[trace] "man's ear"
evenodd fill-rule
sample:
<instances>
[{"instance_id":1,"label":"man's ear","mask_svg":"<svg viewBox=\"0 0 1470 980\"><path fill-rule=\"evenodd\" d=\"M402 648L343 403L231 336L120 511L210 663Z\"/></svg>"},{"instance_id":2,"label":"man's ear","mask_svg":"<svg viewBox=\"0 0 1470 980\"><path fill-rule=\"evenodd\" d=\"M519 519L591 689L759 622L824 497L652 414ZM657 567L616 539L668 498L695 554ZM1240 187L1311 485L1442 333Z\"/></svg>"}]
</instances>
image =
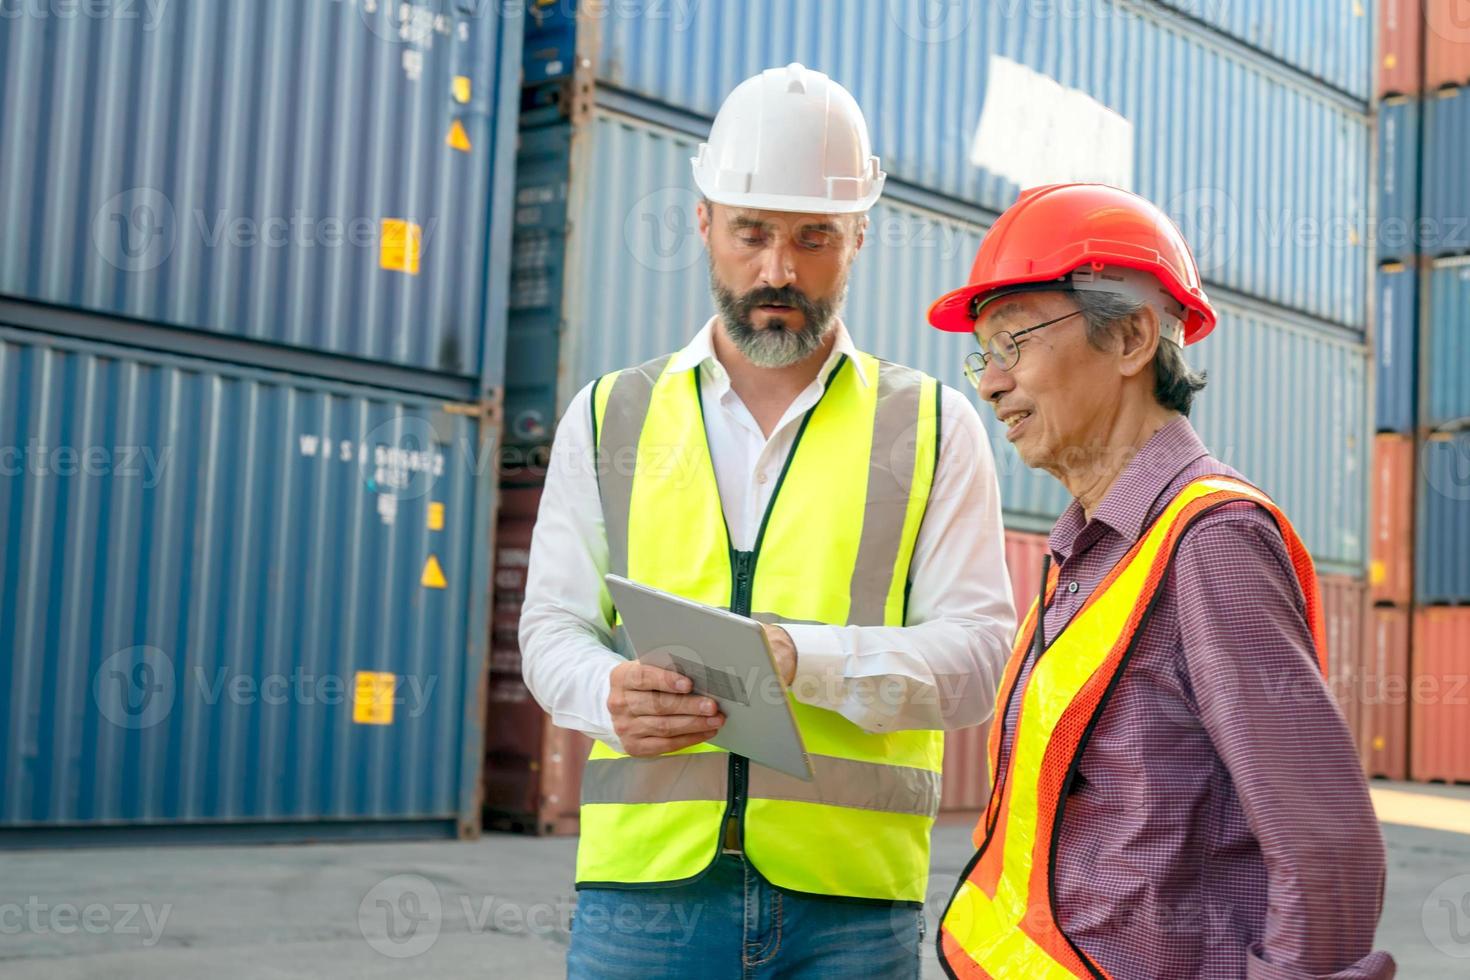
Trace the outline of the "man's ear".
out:
<instances>
[{"instance_id":1,"label":"man's ear","mask_svg":"<svg viewBox=\"0 0 1470 980\"><path fill-rule=\"evenodd\" d=\"M696 213L698 230L703 243L708 247L710 229L713 219L713 204L704 198L697 206Z\"/></svg>"},{"instance_id":2,"label":"man's ear","mask_svg":"<svg viewBox=\"0 0 1470 980\"><path fill-rule=\"evenodd\" d=\"M1125 376L1132 377L1151 367L1160 343L1160 323L1157 313L1151 306L1145 306L1119 323L1116 335L1121 345L1119 366Z\"/></svg>"}]
</instances>

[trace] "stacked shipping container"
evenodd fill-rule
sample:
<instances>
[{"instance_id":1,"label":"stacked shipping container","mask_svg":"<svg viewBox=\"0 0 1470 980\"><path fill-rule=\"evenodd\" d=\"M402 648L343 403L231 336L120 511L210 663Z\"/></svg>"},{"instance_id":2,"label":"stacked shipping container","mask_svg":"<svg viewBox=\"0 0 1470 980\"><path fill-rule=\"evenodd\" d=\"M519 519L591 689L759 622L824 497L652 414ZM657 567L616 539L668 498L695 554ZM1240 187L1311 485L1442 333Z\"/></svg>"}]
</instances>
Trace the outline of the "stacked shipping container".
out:
<instances>
[{"instance_id":1,"label":"stacked shipping container","mask_svg":"<svg viewBox=\"0 0 1470 980\"><path fill-rule=\"evenodd\" d=\"M1470 362L1465 309L1470 291L1470 185L1463 163L1470 137L1470 34L1448 0L1384 0L1380 9L1379 142L1380 162L1376 338L1377 404L1373 502L1372 617L1362 676L1375 682L1359 690L1366 766L1375 774L1426 779L1470 779L1470 759L1443 750L1454 743L1453 732L1470 728L1470 703L1461 684L1470 672L1470 647L1460 623L1469 624L1470 568L1464 557L1470 535L1470 407L1465 381Z\"/></svg>"},{"instance_id":2,"label":"stacked shipping container","mask_svg":"<svg viewBox=\"0 0 1470 980\"><path fill-rule=\"evenodd\" d=\"M1332 586L1335 635L1356 665L1364 615L1370 437L1367 308L1372 290L1366 196L1372 151L1370 25L1360 10L1272 3L1260 17L1184 17L1172 3L1102 3L1055 11L1003 5L950 5L937 21L913 5L761 1L740 5L702 5L656 17L630 17L602 4L570 16L564 4L550 8L527 49L528 78L547 78L524 96L509 339L517 375L506 396L509 439L544 446L570 396L599 374L680 347L712 312L688 163L726 92L750 73L797 60L849 86L863 108L889 181L854 269L845 318L859 346L959 385L964 345L927 327L922 315L930 299L964 279L979 239L1021 185L973 158L975 133L992 91L991 74L1021 66L1129 121L1127 181L1169 210L1195 244L1223 324L1189 356L1212 375L1194 421L1212 448L1278 498L1299 527ZM1012 555L1029 554L1070 498L1060 484L1023 466L990 418ZM950 735L945 806L975 807L983 801L983 729ZM1018 582L1018 606L1034 598L1032 575ZM1063 154L1072 133L1058 133L1046 153Z\"/></svg>"},{"instance_id":3,"label":"stacked shipping container","mask_svg":"<svg viewBox=\"0 0 1470 980\"><path fill-rule=\"evenodd\" d=\"M0 673L8 682L0 728L0 844L169 829L166 838L474 833L478 828L491 537L509 243L510 172L521 47L521 18L494 5L265 0L241 5L179 4L122 13L29 5L0 19L0 576Z\"/></svg>"}]
</instances>

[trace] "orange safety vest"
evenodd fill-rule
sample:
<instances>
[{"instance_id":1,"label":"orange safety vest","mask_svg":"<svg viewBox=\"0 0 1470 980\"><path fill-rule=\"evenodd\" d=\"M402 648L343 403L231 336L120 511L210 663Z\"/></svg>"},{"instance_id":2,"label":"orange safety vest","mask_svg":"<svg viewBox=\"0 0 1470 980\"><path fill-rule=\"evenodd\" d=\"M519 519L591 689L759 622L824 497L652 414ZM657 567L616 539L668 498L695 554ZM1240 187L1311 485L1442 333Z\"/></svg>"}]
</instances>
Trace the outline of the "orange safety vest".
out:
<instances>
[{"instance_id":1,"label":"orange safety vest","mask_svg":"<svg viewBox=\"0 0 1470 980\"><path fill-rule=\"evenodd\" d=\"M1273 516L1285 541L1303 596L1319 664L1326 671L1325 627L1314 567L1308 552L1282 512L1261 491L1235 480L1210 476L1187 484L1037 660L1023 691L1012 750L1005 773L997 780L1003 723L993 724L987 745L991 798L973 833L977 848L940 921L939 954L950 976L965 978L1108 978L1108 974L1062 932L1055 918L1051 875L1067 793L1093 729L1128 662L1183 534L1201 516L1223 505L1243 500L1260 506ZM1038 604L1034 602L1018 635L996 700L1000 711L1006 712L1035 634ZM1054 567L1045 592L1049 603L1059 576Z\"/></svg>"}]
</instances>

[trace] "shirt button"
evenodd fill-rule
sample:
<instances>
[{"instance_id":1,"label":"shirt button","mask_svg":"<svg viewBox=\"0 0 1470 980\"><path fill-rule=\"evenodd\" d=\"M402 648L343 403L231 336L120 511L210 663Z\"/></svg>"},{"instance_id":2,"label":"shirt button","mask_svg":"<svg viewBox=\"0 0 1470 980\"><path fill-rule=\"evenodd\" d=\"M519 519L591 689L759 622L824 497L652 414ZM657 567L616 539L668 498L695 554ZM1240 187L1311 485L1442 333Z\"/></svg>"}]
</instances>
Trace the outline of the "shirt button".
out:
<instances>
[{"instance_id":1,"label":"shirt button","mask_svg":"<svg viewBox=\"0 0 1470 980\"><path fill-rule=\"evenodd\" d=\"M1068 592L1073 594L1077 593L1079 589L1079 585L1077 581L1071 581L1068 586Z\"/></svg>"},{"instance_id":2,"label":"shirt button","mask_svg":"<svg viewBox=\"0 0 1470 980\"><path fill-rule=\"evenodd\" d=\"M767 474L764 472L760 472L757 477L757 482L764 485L767 481Z\"/></svg>"}]
</instances>

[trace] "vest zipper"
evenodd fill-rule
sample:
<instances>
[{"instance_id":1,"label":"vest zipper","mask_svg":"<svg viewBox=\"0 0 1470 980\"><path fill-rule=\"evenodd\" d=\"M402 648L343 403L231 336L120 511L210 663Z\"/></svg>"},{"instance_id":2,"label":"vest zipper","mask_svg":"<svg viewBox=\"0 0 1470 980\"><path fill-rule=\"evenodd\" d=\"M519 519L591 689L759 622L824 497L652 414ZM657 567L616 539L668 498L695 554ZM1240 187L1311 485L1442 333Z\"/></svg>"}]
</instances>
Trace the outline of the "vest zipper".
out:
<instances>
[{"instance_id":1,"label":"vest zipper","mask_svg":"<svg viewBox=\"0 0 1470 980\"><path fill-rule=\"evenodd\" d=\"M722 842L731 833L731 824L743 850L743 814L748 793L749 765L747 758L735 753L730 753L728 776L728 799L726 825L722 832ZM751 611L754 572L757 555L755 551L732 551L730 555L732 571L732 588L731 611L742 616L749 616Z\"/></svg>"},{"instance_id":2,"label":"vest zipper","mask_svg":"<svg viewBox=\"0 0 1470 980\"><path fill-rule=\"evenodd\" d=\"M805 414L768 502L752 551L736 551L731 543L729 557L732 575L732 590L730 611L749 618L752 611L754 574L767 528L783 485L807 427L825 395L848 361L846 355L842 355L824 385L822 396ZM732 827L743 852L744 847L743 816L748 797L749 759L732 752L728 764L728 792L726 816L721 829L721 848ZM695 400L703 413L699 374L695 371ZM733 541L726 521L726 542Z\"/></svg>"}]
</instances>

